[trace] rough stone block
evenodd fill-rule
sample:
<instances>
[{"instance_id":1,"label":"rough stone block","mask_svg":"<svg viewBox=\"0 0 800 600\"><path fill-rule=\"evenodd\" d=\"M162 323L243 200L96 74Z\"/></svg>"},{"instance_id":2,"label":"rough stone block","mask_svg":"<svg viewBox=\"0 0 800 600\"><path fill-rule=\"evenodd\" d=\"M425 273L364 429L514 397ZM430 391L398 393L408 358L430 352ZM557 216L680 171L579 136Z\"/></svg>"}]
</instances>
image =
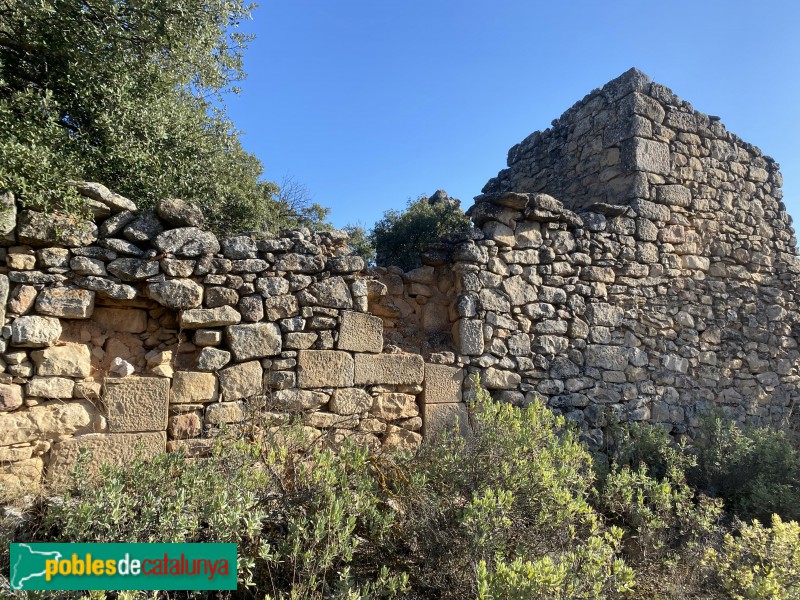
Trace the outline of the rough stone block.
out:
<instances>
[{"instance_id":1,"label":"rough stone block","mask_svg":"<svg viewBox=\"0 0 800 600\"><path fill-rule=\"evenodd\" d=\"M106 407L109 431L113 433L123 432L164 431L167 425L170 383L168 379L157 377L127 377L125 378L106 378L103 402Z\"/></svg>"},{"instance_id":2,"label":"rough stone block","mask_svg":"<svg viewBox=\"0 0 800 600\"><path fill-rule=\"evenodd\" d=\"M397 419L414 417L419 414L419 409L417 405L415 396L409 394L397 393L385 393L376 395L372 406L369 412L375 417L387 421L391 421Z\"/></svg>"},{"instance_id":3,"label":"rough stone block","mask_svg":"<svg viewBox=\"0 0 800 600\"><path fill-rule=\"evenodd\" d=\"M57 440L78 433L89 433L96 409L88 402L76 401L66 402L58 401L40 404L24 411L17 411L9 413L0 413L0 447L26 442L46 440Z\"/></svg>"},{"instance_id":4,"label":"rough stone block","mask_svg":"<svg viewBox=\"0 0 800 600\"><path fill-rule=\"evenodd\" d=\"M420 434L398 427L392 425L388 425L383 440L381 450L389 452L416 452L419 448L422 442L422 437Z\"/></svg>"},{"instance_id":5,"label":"rough stone block","mask_svg":"<svg viewBox=\"0 0 800 600\"><path fill-rule=\"evenodd\" d=\"M30 493L36 491L41 482L44 465L43 460L39 457L35 457L9 463L4 462L0 462L0 489L11 492L21 492Z\"/></svg>"},{"instance_id":6,"label":"rough stone block","mask_svg":"<svg viewBox=\"0 0 800 600\"><path fill-rule=\"evenodd\" d=\"M181 313L179 319L180 326L185 329L195 329L207 327L214 327L240 324L241 318L240 313L230 306L225 306L208 309L196 309L186 310Z\"/></svg>"},{"instance_id":7,"label":"rough stone block","mask_svg":"<svg viewBox=\"0 0 800 600\"><path fill-rule=\"evenodd\" d=\"M263 388L262 380L263 376L263 370L259 361L252 361L232 366L219 371L221 399L225 401L231 401L251 397L260 394Z\"/></svg>"},{"instance_id":8,"label":"rough stone block","mask_svg":"<svg viewBox=\"0 0 800 600\"><path fill-rule=\"evenodd\" d=\"M32 352L31 357L37 368L37 374L41 376L51 376L85 378L91 375L91 354L88 346L81 344L68 344L63 346L54 346L41 350Z\"/></svg>"},{"instance_id":9,"label":"rough stone block","mask_svg":"<svg viewBox=\"0 0 800 600\"><path fill-rule=\"evenodd\" d=\"M135 458L152 458L164 452L166 448L166 432L160 432L104 434L91 434L85 435L54 444L52 452L53 458L48 469L47 478L51 484L58 487L67 484L78 460L81 448L86 448L90 454L87 477L99 476L101 465L120 466L130 463Z\"/></svg>"},{"instance_id":10,"label":"rough stone block","mask_svg":"<svg viewBox=\"0 0 800 600\"><path fill-rule=\"evenodd\" d=\"M472 434L469 422L469 416L465 403L444 403L442 404L429 404L423 406L423 435L429 441L434 441L444 433L456 431L461 435L466 437Z\"/></svg>"},{"instance_id":11,"label":"rough stone block","mask_svg":"<svg viewBox=\"0 0 800 600\"><path fill-rule=\"evenodd\" d=\"M424 367L425 373L421 398L421 404L458 403L462 398L463 370L445 365L426 363Z\"/></svg>"},{"instance_id":12,"label":"rough stone block","mask_svg":"<svg viewBox=\"0 0 800 600\"><path fill-rule=\"evenodd\" d=\"M62 330L61 324L57 318L50 317L30 316L23 316L15 319L11 325L11 342L13 346L30 347L42 347L51 345L61 336Z\"/></svg>"},{"instance_id":13,"label":"rough stone block","mask_svg":"<svg viewBox=\"0 0 800 600\"><path fill-rule=\"evenodd\" d=\"M611 346L588 344L584 352L587 366L614 371L622 371L628 366L628 353L625 347L617 346Z\"/></svg>"},{"instance_id":14,"label":"rough stone block","mask_svg":"<svg viewBox=\"0 0 800 600\"><path fill-rule=\"evenodd\" d=\"M209 425L218 425L232 423L237 423L243 421L245 417L244 403L240 401L235 402L226 402L209 405L206 409L205 416L205 423Z\"/></svg>"},{"instance_id":15,"label":"rough stone block","mask_svg":"<svg viewBox=\"0 0 800 600\"><path fill-rule=\"evenodd\" d=\"M623 169L630 171L643 171L657 174L666 175L670 173L670 161L668 144L638 137L634 137L621 142L621 158Z\"/></svg>"},{"instance_id":16,"label":"rough stone block","mask_svg":"<svg viewBox=\"0 0 800 600\"><path fill-rule=\"evenodd\" d=\"M352 387L354 383L354 364L353 357L346 352L330 350L305 350L299 352L298 363L298 387L303 388L342 387Z\"/></svg>"},{"instance_id":17,"label":"rough stone block","mask_svg":"<svg viewBox=\"0 0 800 600\"><path fill-rule=\"evenodd\" d=\"M424 364L421 356L414 354L383 354L379 355L355 354L355 385L386 384L402 385L407 384L421 384L424 378Z\"/></svg>"},{"instance_id":18,"label":"rough stone block","mask_svg":"<svg viewBox=\"0 0 800 600\"><path fill-rule=\"evenodd\" d=\"M365 352L380 353L383 348L383 322L380 318L367 314L349 311L342 312L337 349L358 352Z\"/></svg>"},{"instance_id":19,"label":"rough stone block","mask_svg":"<svg viewBox=\"0 0 800 600\"><path fill-rule=\"evenodd\" d=\"M94 309L94 302L95 292L82 289L61 287L63 288L48 288L39 293L36 300L36 311L44 315L56 317L83 319L91 317Z\"/></svg>"},{"instance_id":20,"label":"rough stone block","mask_svg":"<svg viewBox=\"0 0 800 600\"><path fill-rule=\"evenodd\" d=\"M671 206L688 207L691 202L691 191L686 187L682 185L664 185L656 187L656 197L657 201L665 205Z\"/></svg>"},{"instance_id":21,"label":"rough stone block","mask_svg":"<svg viewBox=\"0 0 800 600\"><path fill-rule=\"evenodd\" d=\"M281 352L281 335L279 327L274 323L255 323L251 324L233 325L226 328L226 335L228 346L236 361L241 361L277 355Z\"/></svg>"},{"instance_id":22,"label":"rough stone block","mask_svg":"<svg viewBox=\"0 0 800 600\"><path fill-rule=\"evenodd\" d=\"M331 412L341 415L345 415L356 414L368 411L371 407L373 403L373 397L364 390L360 388L339 388L334 391L330 401L329 408Z\"/></svg>"},{"instance_id":23,"label":"rough stone block","mask_svg":"<svg viewBox=\"0 0 800 600\"><path fill-rule=\"evenodd\" d=\"M65 399L73 397L74 384L74 380L62 377L46 377L36 376L29 380L26 387L26 396L38 398Z\"/></svg>"},{"instance_id":24,"label":"rough stone block","mask_svg":"<svg viewBox=\"0 0 800 600\"><path fill-rule=\"evenodd\" d=\"M179 371L174 374L171 391L170 402L174 404L185 403L196 403L213 401L217 399L217 377L212 373L188 371Z\"/></svg>"}]
</instances>

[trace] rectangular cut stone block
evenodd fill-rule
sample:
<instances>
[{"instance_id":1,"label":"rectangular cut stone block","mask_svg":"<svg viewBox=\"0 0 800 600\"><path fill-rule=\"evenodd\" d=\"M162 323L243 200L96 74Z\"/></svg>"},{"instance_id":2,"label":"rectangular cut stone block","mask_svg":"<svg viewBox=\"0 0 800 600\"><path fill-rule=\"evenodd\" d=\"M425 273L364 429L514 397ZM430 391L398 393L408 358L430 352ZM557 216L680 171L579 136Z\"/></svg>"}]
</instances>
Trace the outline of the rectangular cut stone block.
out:
<instances>
[{"instance_id":1,"label":"rectangular cut stone block","mask_svg":"<svg viewBox=\"0 0 800 600\"><path fill-rule=\"evenodd\" d=\"M355 354L355 385L384 384L402 385L407 384L420 384L424 378L424 363L421 355L411 354L383 354L379 355Z\"/></svg>"},{"instance_id":2,"label":"rectangular cut stone block","mask_svg":"<svg viewBox=\"0 0 800 600\"><path fill-rule=\"evenodd\" d=\"M263 377L263 370L259 361L252 361L232 366L224 369L219 372L220 380L220 389L222 396L222 400L228 402L235 400L251 397L262 393L263 387L262 381Z\"/></svg>"},{"instance_id":3,"label":"rectangular cut stone block","mask_svg":"<svg viewBox=\"0 0 800 600\"><path fill-rule=\"evenodd\" d=\"M249 324L233 325L226 328L226 338L228 345L236 360L240 362L258 358L278 355L281 351L281 333L279 327L274 323L253 323Z\"/></svg>"},{"instance_id":4,"label":"rectangular cut stone block","mask_svg":"<svg viewBox=\"0 0 800 600\"><path fill-rule=\"evenodd\" d=\"M74 318L81 319L88 318L93 314L95 292L89 290L61 287L63 288L47 288L38 295L36 302L36 309L38 313L50 316L66 318Z\"/></svg>"},{"instance_id":5,"label":"rectangular cut stone block","mask_svg":"<svg viewBox=\"0 0 800 600\"><path fill-rule=\"evenodd\" d=\"M188 371L179 371L174 373L170 399L170 403L188 403L209 402L217 399L217 377L212 373Z\"/></svg>"},{"instance_id":6,"label":"rectangular cut stone block","mask_svg":"<svg viewBox=\"0 0 800 600\"><path fill-rule=\"evenodd\" d=\"M48 470L47 479L53 486L62 486L68 483L79 456L81 448L85 448L91 453L86 476L93 477L99 475L101 465L121 466L130 463L135 457L152 458L166 451L166 432L159 432L104 434L88 434L53 444L51 463Z\"/></svg>"},{"instance_id":7,"label":"rectangular cut stone block","mask_svg":"<svg viewBox=\"0 0 800 600\"><path fill-rule=\"evenodd\" d=\"M462 401L463 370L461 369L444 365L425 363L425 376L423 384L423 392L421 398L421 404L457 403Z\"/></svg>"},{"instance_id":8,"label":"rectangular cut stone block","mask_svg":"<svg viewBox=\"0 0 800 600\"><path fill-rule=\"evenodd\" d=\"M459 319L453 326L452 332L457 350L459 354L469 356L478 356L484 353L483 325L482 321L475 319Z\"/></svg>"},{"instance_id":9,"label":"rectangular cut stone block","mask_svg":"<svg viewBox=\"0 0 800 600\"><path fill-rule=\"evenodd\" d=\"M241 314L230 306L225 305L216 308L183 310L180 314L179 319L180 326L185 329L193 329L234 325L241 322Z\"/></svg>"},{"instance_id":10,"label":"rectangular cut stone block","mask_svg":"<svg viewBox=\"0 0 800 600\"><path fill-rule=\"evenodd\" d=\"M152 377L127 377L125 378L106 378L103 400L106 407L109 429L112 433L125 432L166 431L167 423L170 385L168 378Z\"/></svg>"},{"instance_id":11,"label":"rectangular cut stone block","mask_svg":"<svg viewBox=\"0 0 800 600\"><path fill-rule=\"evenodd\" d=\"M669 148L668 144L638 137L634 137L621 142L621 158L623 169L630 171L642 171L664 175L670 174Z\"/></svg>"},{"instance_id":12,"label":"rectangular cut stone block","mask_svg":"<svg viewBox=\"0 0 800 600\"><path fill-rule=\"evenodd\" d=\"M352 387L354 383L354 368L353 357L346 352L330 350L305 350L299 352L298 363L298 387L303 388L338 387Z\"/></svg>"},{"instance_id":13,"label":"rectangular cut stone block","mask_svg":"<svg viewBox=\"0 0 800 600\"><path fill-rule=\"evenodd\" d=\"M349 311L343 311L341 318L338 343L338 349L359 352L367 352L380 353L383 348L383 319L368 314Z\"/></svg>"},{"instance_id":14,"label":"rectangular cut stone block","mask_svg":"<svg viewBox=\"0 0 800 600\"><path fill-rule=\"evenodd\" d=\"M429 404L423 406L423 436L430 442L434 441L445 433L451 433L456 431L461 435L466 437L472 433L469 423L469 419L467 409L465 403L445 403L441 404Z\"/></svg>"}]
</instances>

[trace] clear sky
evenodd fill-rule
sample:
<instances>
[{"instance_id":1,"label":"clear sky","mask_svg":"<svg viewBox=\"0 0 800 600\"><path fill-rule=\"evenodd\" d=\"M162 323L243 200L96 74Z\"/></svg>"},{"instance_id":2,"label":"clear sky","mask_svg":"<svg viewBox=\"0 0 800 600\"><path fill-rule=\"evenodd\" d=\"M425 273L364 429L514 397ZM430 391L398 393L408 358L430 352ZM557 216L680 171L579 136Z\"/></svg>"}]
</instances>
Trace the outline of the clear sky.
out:
<instances>
[{"instance_id":1,"label":"clear sky","mask_svg":"<svg viewBox=\"0 0 800 600\"><path fill-rule=\"evenodd\" d=\"M443 188L468 208L486 181L504 167L507 150L535 130L547 128L551 121L584 96L634 65L704 112L719 116L726 127L781 163L787 208L797 222L800 212L800 3L796 0L659 1L407 0L263 0L244 30L257 34L245 56L246 79L241 95L228 100L228 110L236 126L245 132L244 145L264 162L266 179L279 180L286 174L308 187L316 201L332 209L331 219L336 226L359 222L369 227L389 208L403 208L407 200Z\"/></svg>"}]
</instances>

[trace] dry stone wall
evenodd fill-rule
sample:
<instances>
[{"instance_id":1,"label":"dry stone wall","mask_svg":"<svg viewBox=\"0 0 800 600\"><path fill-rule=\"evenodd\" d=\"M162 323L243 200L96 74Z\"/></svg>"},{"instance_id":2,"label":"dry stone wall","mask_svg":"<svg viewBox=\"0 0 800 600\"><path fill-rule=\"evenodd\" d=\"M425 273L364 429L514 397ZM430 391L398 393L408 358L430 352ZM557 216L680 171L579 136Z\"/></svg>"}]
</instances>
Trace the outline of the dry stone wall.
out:
<instances>
[{"instance_id":1,"label":"dry stone wall","mask_svg":"<svg viewBox=\"0 0 800 600\"><path fill-rule=\"evenodd\" d=\"M95 183L79 184L90 218L21 210L10 191L0 195L0 326L0 486L30 488L43 478L59 483L70 471L82 446L91 449L95 466L172 449L202 456L221 427L245 423L270 428L298 414L308 439L335 447L350 436L377 449L415 449L423 439L457 423L468 432L465 400L473 396L474 374L499 399L521 405L538 396L583 428L585 440L602 447L610 425L621 420L655 422L677 435L692 434L701 413L717 406L737 422L784 424L793 418L799 395L798 263L794 233L781 200L781 176L775 162L634 69L574 105L546 131L533 134L509 152L509 166L488 183L469 211L475 230L446 236L425 250L422 267L407 273L395 268L366 270L341 232L289 231L274 239L248 234L221 241L205 229L198 209L178 200L165 200L149 211Z\"/></svg>"},{"instance_id":2,"label":"dry stone wall","mask_svg":"<svg viewBox=\"0 0 800 600\"><path fill-rule=\"evenodd\" d=\"M155 211L139 211L134 203L95 183L78 186L94 216L86 219L18 210L10 193L3 195L4 223L16 223L6 228L0 288L3 326L0 349L0 484L8 488L34 486L43 476L57 484L71 472L82 446L91 449L94 464L128 462L138 451L147 455L182 449L191 457L207 452L219 428L244 423L269 428L299 414L307 439L335 447L350 436L376 449L415 449L422 441L424 397L441 412L461 401L460 383L447 385L459 372L435 370L434 388L425 388L426 367L421 356L384 345L382 320L366 312L371 279L361 275L363 260L352 255L342 232L291 231L273 240L246 235L220 241L202 227L202 216L195 207L177 200L164 200ZM447 416L435 415L426 422L428 429L446 421Z\"/></svg>"}]
</instances>

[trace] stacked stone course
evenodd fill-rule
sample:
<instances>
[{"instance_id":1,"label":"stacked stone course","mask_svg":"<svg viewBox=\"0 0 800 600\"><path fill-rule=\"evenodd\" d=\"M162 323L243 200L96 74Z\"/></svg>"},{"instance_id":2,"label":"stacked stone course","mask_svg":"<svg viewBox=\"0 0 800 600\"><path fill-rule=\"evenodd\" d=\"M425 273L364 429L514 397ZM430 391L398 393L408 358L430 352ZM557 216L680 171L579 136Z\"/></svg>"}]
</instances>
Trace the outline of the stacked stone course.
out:
<instances>
[{"instance_id":1,"label":"stacked stone course","mask_svg":"<svg viewBox=\"0 0 800 600\"><path fill-rule=\"evenodd\" d=\"M716 407L740 423L785 425L798 403L800 321L796 240L781 197L779 165L638 71L632 70L578 102L547 130L532 135L509 151L508 168L489 181L469 211L475 230L446 236L423 253L423 266L407 273L395 268L366 270L341 232L289 231L274 239L247 234L221 241L204 229L201 212L180 200L165 200L154 210L139 211L134 203L93 182L78 185L92 218L20 210L11 193L0 194L0 258L6 262L0 278L0 486L28 488L42 478L62 482L85 445L96 462L124 463L136 453L183 449L191 456L202 455L222 426L253 422L268 428L299 414L308 439L335 447L350 436L376 449L410 449L456 423L468 433L466 399L473 397L475 374L497 399L523 405L537 395L580 427L589 443L603 446L608 426L619 421L650 421L677 435L692 434L703 412Z\"/></svg>"}]
</instances>

